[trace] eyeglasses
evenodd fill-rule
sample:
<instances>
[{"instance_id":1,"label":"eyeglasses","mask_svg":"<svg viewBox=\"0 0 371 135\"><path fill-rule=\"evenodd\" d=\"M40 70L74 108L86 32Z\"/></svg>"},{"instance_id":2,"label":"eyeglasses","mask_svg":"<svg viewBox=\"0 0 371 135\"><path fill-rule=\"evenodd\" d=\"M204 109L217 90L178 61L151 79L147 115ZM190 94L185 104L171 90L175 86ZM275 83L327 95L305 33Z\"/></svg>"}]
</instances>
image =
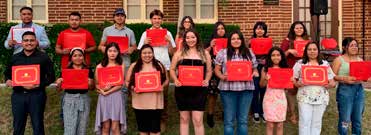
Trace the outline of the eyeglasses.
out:
<instances>
[{"instance_id":1,"label":"eyeglasses","mask_svg":"<svg viewBox=\"0 0 371 135\"><path fill-rule=\"evenodd\" d=\"M21 41L26 42L35 42L37 40L33 39L24 39Z\"/></svg>"}]
</instances>

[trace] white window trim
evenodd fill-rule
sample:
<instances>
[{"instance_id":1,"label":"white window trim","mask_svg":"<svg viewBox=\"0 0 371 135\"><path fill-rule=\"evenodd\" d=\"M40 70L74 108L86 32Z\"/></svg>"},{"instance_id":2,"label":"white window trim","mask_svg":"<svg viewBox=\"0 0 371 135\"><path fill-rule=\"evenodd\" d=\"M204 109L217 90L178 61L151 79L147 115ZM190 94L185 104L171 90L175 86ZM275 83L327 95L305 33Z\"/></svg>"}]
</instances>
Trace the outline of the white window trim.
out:
<instances>
[{"instance_id":1,"label":"white window trim","mask_svg":"<svg viewBox=\"0 0 371 135\"><path fill-rule=\"evenodd\" d=\"M8 22L21 23L22 21L20 19L12 20L13 16L12 14L13 8L13 4L12 6L13 0L7 0L7 7L8 11L7 12L7 17L8 15L7 20ZM45 0L45 20L36 20L34 19L32 20L33 22L45 24L49 22L48 5L48 0ZM24 6L32 7L32 0L26 0L27 2L28 3ZM18 10L17 12L19 12Z\"/></svg>"},{"instance_id":2,"label":"white window trim","mask_svg":"<svg viewBox=\"0 0 371 135\"><path fill-rule=\"evenodd\" d=\"M146 15L146 0L137 0L140 1L141 16L140 19L128 19L127 17L126 22L127 23L151 23L149 18L148 20L146 17L150 15ZM127 0L123 0L124 10L126 10L126 13L128 13L128 4ZM163 0L159 0L159 11L160 9L163 13Z\"/></svg>"},{"instance_id":3,"label":"white window trim","mask_svg":"<svg viewBox=\"0 0 371 135\"><path fill-rule=\"evenodd\" d=\"M212 24L216 22L217 20L218 22L218 0L214 0L214 18L210 19L200 19L201 15L201 0L196 0L196 18L191 18L193 19L195 23L210 23ZM184 0L179 0L179 19L180 17L179 21L184 15Z\"/></svg>"}]
</instances>

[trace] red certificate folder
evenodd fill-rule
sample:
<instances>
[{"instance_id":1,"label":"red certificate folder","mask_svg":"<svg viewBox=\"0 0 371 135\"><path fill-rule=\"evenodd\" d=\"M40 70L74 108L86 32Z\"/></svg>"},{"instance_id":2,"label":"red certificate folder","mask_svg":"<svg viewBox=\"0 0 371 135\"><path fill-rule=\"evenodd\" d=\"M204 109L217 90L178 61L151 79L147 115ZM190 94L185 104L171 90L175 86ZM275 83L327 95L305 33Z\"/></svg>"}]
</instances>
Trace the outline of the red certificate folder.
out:
<instances>
[{"instance_id":1,"label":"red certificate folder","mask_svg":"<svg viewBox=\"0 0 371 135\"><path fill-rule=\"evenodd\" d=\"M306 40L302 40L304 41L294 41L294 47L297 52L297 57L302 57L304 53L305 47L308 43L310 41Z\"/></svg>"},{"instance_id":2,"label":"red certificate folder","mask_svg":"<svg viewBox=\"0 0 371 135\"><path fill-rule=\"evenodd\" d=\"M253 38L252 40L251 38L250 45L251 43L251 48L253 51L255 55L264 55L268 54L269 50L272 48L273 44L272 38Z\"/></svg>"},{"instance_id":3,"label":"red certificate folder","mask_svg":"<svg viewBox=\"0 0 371 135\"><path fill-rule=\"evenodd\" d=\"M17 43L20 44L22 43L22 36L25 32L30 31L35 32L34 28L12 28L11 31L11 38L12 40L16 40Z\"/></svg>"},{"instance_id":4,"label":"red certificate folder","mask_svg":"<svg viewBox=\"0 0 371 135\"><path fill-rule=\"evenodd\" d=\"M88 78L89 70L87 69L62 69L62 75L63 81L61 87L64 89L81 89L85 90L88 89Z\"/></svg>"},{"instance_id":5,"label":"red certificate folder","mask_svg":"<svg viewBox=\"0 0 371 135\"><path fill-rule=\"evenodd\" d=\"M328 76L327 67L323 66L307 66L303 65L302 68L302 78L303 84L310 85L324 85L328 84Z\"/></svg>"},{"instance_id":6,"label":"red certificate folder","mask_svg":"<svg viewBox=\"0 0 371 135\"><path fill-rule=\"evenodd\" d=\"M214 39L215 45L213 48L213 51L214 55L217 55L218 52L223 49L227 48L227 43L228 39L226 38L216 38Z\"/></svg>"},{"instance_id":7,"label":"red certificate folder","mask_svg":"<svg viewBox=\"0 0 371 135\"><path fill-rule=\"evenodd\" d=\"M182 44L183 40L182 38L177 38L179 39L176 39L175 43L176 41L176 50L178 51L182 49L183 48Z\"/></svg>"},{"instance_id":8,"label":"red certificate folder","mask_svg":"<svg viewBox=\"0 0 371 135\"><path fill-rule=\"evenodd\" d=\"M75 47L79 47L83 49L87 48L86 47L86 34L84 33L74 33L68 32L70 33L65 33L63 41L63 48L66 48L71 49Z\"/></svg>"},{"instance_id":9,"label":"red certificate folder","mask_svg":"<svg viewBox=\"0 0 371 135\"><path fill-rule=\"evenodd\" d=\"M252 63L249 61L227 61L227 80L230 81L251 81L252 79Z\"/></svg>"},{"instance_id":10,"label":"red certificate folder","mask_svg":"<svg viewBox=\"0 0 371 135\"><path fill-rule=\"evenodd\" d=\"M148 38L151 38L151 42L150 45L155 46L163 46L167 45L167 42L165 37L167 34L167 29L147 29L146 32Z\"/></svg>"},{"instance_id":11,"label":"red certificate folder","mask_svg":"<svg viewBox=\"0 0 371 135\"><path fill-rule=\"evenodd\" d=\"M12 66L12 85L15 86L22 86L35 84L36 85L40 84L40 66L38 65L22 65L18 66Z\"/></svg>"},{"instance_id":12,"label":"red certificate folder","mask_svg":"<svg viewBox=\"0 0 371 135\"><path fill-rule=\"evenodd\" d=\"M288 88L294 88L293 81L292 83L291 79L293 75L293 70L290 68L268 68L268 74L270 75L270 79L268 81L268 87L271 88L283 89Z\"/></svg>"},{"instance_id":13,"label":"red certificate folder","mask_svg":"<svg viewBox=\"0 0 371 135\"><path fill-rule=\"evenodd\" d=\"M186 66L180 65L178 68L178 78L182 85L183 86L202 86L202 82L204 79L204 67L202 66Z\"/></svg>"},{"instance_id":14,"label":"red certificate folder","mask_svg":"<svg viewBox=\"0 0 371 135\"><path fill-rule=\"evenodd\" d=\"M364 81L368 80L371 76L371 61L360 61L358 62L350 62L350 73L349 71L350 76L352 76L356 77L357 80L361 80Z\"/></svg>"},{"instance_id":15,"label":"red certificate folder","mask_svg":"<svg viewBox=\"0 0 371 135\"><path fill-rule=\"evenodd\" d=\"M114 66L112 67L107 67L99 68L97 69L98 75L98 83L100 87L104 87L109 84L112 86L118 86L123 84L124 82L124 76L122 71L122 67L120 66Z\"/></svg>"},{"instance_id":16,"label":"red certificate folder","mask_svg":"<svg viewBox=\"0 0 371 135\"><path fill-rule=\"evenodd\" d=\"M122 53L125 52L128 48L129 47L128 42L129 44L128 37L124 36L107 36L107 40L106 43L109 43L114 42L118 44L120 49L121 54Z\"/></svg>"},{"instance_id":17,"label":"red certificate folder","mask_svg":"<svg viewBox=\"0 0 371 135\"><path fill-rule=\"evenodd\" d=\"M135 73L135 87L134 91L137 93L148 92L158 92L162 91L161 79L160 72L158 71L154 72L145 72Z\"/></svg>"}]
</instances>

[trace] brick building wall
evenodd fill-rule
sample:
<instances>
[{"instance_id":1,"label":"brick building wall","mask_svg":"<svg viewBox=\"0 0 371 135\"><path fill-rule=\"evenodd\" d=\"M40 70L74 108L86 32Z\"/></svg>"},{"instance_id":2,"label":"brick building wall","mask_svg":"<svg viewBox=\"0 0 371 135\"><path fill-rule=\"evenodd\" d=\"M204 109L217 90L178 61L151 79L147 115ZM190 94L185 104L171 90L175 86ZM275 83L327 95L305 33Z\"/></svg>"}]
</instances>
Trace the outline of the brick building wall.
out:
<instances>
[{"instance_id":1,"label":"brick building wall","mask_svg":"<svg viewBox=\"0 0 371 135\"><path fill-rule=\"evenodd\" d=\"M7 0L0 0L0 22L6 22L7 20Z\"/></svg>"},{"instance_id":2,"label":"brick building wall","mask_svg":"<svg viewBox=\"0 0 371 135\"><path fill-rule=\"evenodd\" d=\"M343 25L343 37L354 37L357 39L359 44L362 45L362 0L343 0L342 6L343 12L342 11L343 17L342 15ZM365 32L365 59L367 60L371 60L371 8L371 1L366 0L365 9ZM360 53L362 56L362 48L359 48Z\"/></svg>"},{"instance_id":3,"label":"brick building wall","mask_svg":"<svg viewBox=\"0 0 371 135\"><path fill-rule=\"evenodd\" d=\"M179 1L177 0L163 0L163 7L164 17L165 15L164 20L166 22L170 22L177 23L178 19L179 9Z\"/></svg>"}]
</instances>

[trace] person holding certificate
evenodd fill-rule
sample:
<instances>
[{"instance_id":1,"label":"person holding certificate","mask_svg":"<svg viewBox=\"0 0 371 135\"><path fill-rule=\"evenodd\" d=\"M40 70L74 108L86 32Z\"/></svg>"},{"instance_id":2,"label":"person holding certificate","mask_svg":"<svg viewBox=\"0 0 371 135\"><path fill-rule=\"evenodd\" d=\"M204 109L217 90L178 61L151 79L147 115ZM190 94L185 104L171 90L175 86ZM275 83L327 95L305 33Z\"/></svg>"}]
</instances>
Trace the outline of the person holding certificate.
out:
<instances>
[{"instance_id":1,"label":"person holding certificate","mask_svg":"<svg viewBox=\"0 0 371 135\"><path fill-rule=\"evenodd\" d=\"M30 7L25 6L20 9L20 20L22 20L22 23L20 23L14 26L12 26L6 40L5 39L4 47L7 49L14 49L13 55L14 54L21 52L23 48L22 43L22 34L26 32L26 31L30 31L35 32L38 43L38 47L41 49L45 49L49 47L50 46L50 42L45 31L45 28L41 26L36 24L32 22L33 16L33 9Z\"/></svg>"},{"instance_id":2,"label":"person holding certificate","mask_svg":"<svg viewBox=\"0 0 371 135\"><path fill-rule=\"evenodd\" d=\"M205 134L203 123L203 114L205 107L207 96L207 87L212 74L211 58L209 53L203 48L199 34L193 30L189 30L184 33L183 38L182 46L184 47L181 51L177 51L173 56L170 70L170 74L175 84L175 96L177 107L180 112L180 134L184 135L189 134L189 122L192 121L194 126L195 135L201 135ZM178 75L176 75L176 71L178 71Z\"/></svg>"},{"instance_id":3,"label":"person holding certificate","mask_svg":"<svg viewBox=\"0 0 371 135\"><path fill-rule=\"evenodd\" d=\"M357 80L355 76L351 76L350 73L351 68L350 63L353 62L360 62L364 61L358 56L359 45L356 39L350 37L346 37L342 43L343 50L343 54L335 59L332 66L333 70L336 75L334 79L340 83L337 88L336 99L339 113L338 130L338 135L348 135L348 130L351 126L351 133L353 134L360 135L362 132L362 120L363 112L365 108L365 98L364 89L362 85L361 80ZM363 67L358 67L354 70L359 70ZM368 81L371 80L369 77Z\"/></svg>"},{"instance_id":4,"label":"person holding certificate","mask_svg":"<svg viewBox=\"0 0 371 135\"><path fill-rule=\"evenodd\" d=\"M96 49L96 44L94 39L92 35L89 31L85 29L80 27L81 20L81 16L79 12L71 12L69 15L68 19L68 23L70 27L70 28L63 31L58 35L58 37L55 50L56 54L60 55L62 56L61 61L61 67L62 69L67 68L68 60L69 55L72 48L77 47L84 49L85 55L86 63L89 67L90 63L90 53L94 52Z\"/></svg>"},{"instance_id":5,"label":"person holding certificate","mask_svg":"<svg viewBox=\"0 0 371 135\"><path fill-rule=\"evenodd\" d=\"M63 97L63 105L62 103L64 118L64 134L73 135L84 135L87 133L87 129L89 117L90 109L90 98L88 94L88 90L93 89L94 85L94 73L86 64L84 56L84 52L82 48L76 48L72 48L69 57L69 62L66 69L62 69L62 77L57 79L56 84L57 82L57 89L66 91Z\"/></svg>"},{"instance_id":6,"label":"person holding certificate","mask_svg":"<svg viewBox=\"0 0 371 135\"><path fill-rule=\"evenodd\" d=\"M188 16L184 16L180 22L180 24L178 28L178 31L175 38L176 46L176 51L180 51L182 48L181 44L182 44L183 39L182 38L184 33L188 30L195 29L195 24L192 18L193 17Z\"/></svg>"},{"instance_id":7,"label":"person holding certificate","mask_svg":"<svg viewBox=\"0 0 371 135\"><path fill-rule=\"evenodd\" d=\"M106 45L103 59L101 63L97 65L95 74L95 78L97 91L99 95L97 103L95 127L94 131L98 134L107 135L111 133L115 135L125 134L127 129L125 110L123 103L123 94L121 90L123 86L124 78L123 79L125 66L120 55L120 50L118 44L113 42Z\"/></svg>"},{"instance_id":8,"label":"person holding certificate","mask_svg":"<svg viewBox=\"0 0 371 135\"><path fill-rule=\"evenodd\" d=\"M46 96L45 88L49 85L55 81L55 75L53 63L46 53L41 51L37 48L38 42L37 43L36 33L28 31L22 35L22 45L23 51L13 55L6 69L5 74L6 85L13 88L13 92L11 96L12 111L13 119L13 134L18 135L23 135L24 133L27 121L27 115L30 114L33 131L33 134L38 135L44 135L44 114L46 102Z\"/></svg>"},{"instance_id":9,"label":"person holding certificate","mask_svg":"<svg viewBox=\"0 0 371 135\"><path fill-rule=\"evenodd\" d=\"M246 47L244 37L242 33L238 31L234 31L229 35L227 48L220 51L217 55L215 61L216 66L214 70L216 75L220 80L218 88L220 89L220 94L224 112L224 135L233 135L235 128L238 135L243 135L247 134L248 130L248 114L252 100L253 96L253 91L255 88L252 76L259 76L257 69L258 64L256 60L255 55ZM238 124L234 127L235 122Z\"/></svg>"},{"instance_id":10,"label":"person holding certificate","mask_svg":"<svg viewBox=\"0 0 371 135\"><path fill-rule=\"evenodd\" d=\"M126 77L126 84L131 91L132 99L132 105L136 117L138 129L141 135L153 135L160 134L161 129L160 127L161 113L163 109L164 105L164 98L162 90L164 86L168 85L169 79L166 73L166 69L159 61L154 58L154 52L153 48L149 45L143 45L139 53L140 55L139 59L129 67L128 73ZM160 80L158 81L151 81L153 80Z\"/></svg>"},{"instance_id":11,"label":"person holding certificate","mask_svg":"<svg viewBox=\"0 0 371 135\"><path fill-rule=\"evenodd\" d=\"M154 54L155 58L159 60L165 67L167 71L170 69L170 58L169 54L173 54L174 48L176 48L175 42L170 32L164 28L161 27L162 22L164 15L160 10L156 9L150 13L150 18L152 26L152 27L145 31L142 35L137 49L141 49L144 44L149 44L153 47L154 51ZM162 131L165 131L166 127L166 123L168 118L167 110L168 96L168 86L165 86L163 90L164 94L164 109L162 113L161 126Z\"/></svg>"},{"instance_id":12,"label":"person holding certificate","mask_svg":"<svg viewBox=\"0 0 371 135\"><path fill-rule=\"evenodd\" d=\"M287 36L282 42L280 48L284 51L287 58L287 62L290 68L292 68L296 62L298 60L302 57L298 55L298 51L295 48L295 41L300 42L309 42L309 38L307 30L303 22L297 21L291 25L289 32ZM297 124L297 117L295 109L297 88L293 88L295 89L287 91L288 106L288 110L290 115L289 119L291 123L296 124Z\"/></svg>"},{"instance_id":13,"label":"person holding certificate","mask_svg":"<svg viewBox=\"0 0 371 135\"><path fill-rule=\"evenodd\" d=\"M311 42L306 45L304 52L303 58L296 63L293 68L294 85L298 88L297 99L298 103L299 117L299 135L320 135L321 132L322 120L323 115L329 102L329 94L328 90L335 87L334 74L328 62L322 59L320 55L320 50L319 46L315 42Z\"/></svg>"}]
</instances>

